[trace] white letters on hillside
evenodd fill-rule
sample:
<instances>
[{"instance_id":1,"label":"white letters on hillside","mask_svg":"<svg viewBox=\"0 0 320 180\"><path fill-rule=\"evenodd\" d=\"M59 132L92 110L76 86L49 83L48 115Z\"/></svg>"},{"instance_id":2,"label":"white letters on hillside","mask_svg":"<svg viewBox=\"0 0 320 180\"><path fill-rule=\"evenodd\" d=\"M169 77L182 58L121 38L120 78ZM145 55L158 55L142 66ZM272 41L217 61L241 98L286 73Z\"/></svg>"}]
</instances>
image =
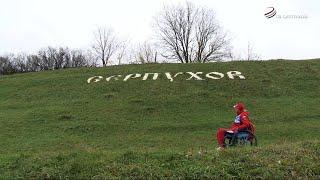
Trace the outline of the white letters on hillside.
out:
<instances>
[{"instance_id":1,"label":"white letters on hillside","mask_svg":"<svg viewBox=\"0 0 320 180\"><path fill-rule=\"evenodd\" d=\"M128 79L132 78L132 79L141 77L141 74L130 74L126 76L123 81L127 81Z\"/></svg>"},{"instance_id":2,"label":"white letters on hillside","mask_svg":"<svg viewBox=\"0 0 320 180\"><path fill-rule=\"evenodd\" d=\"M179 72L177 73L172 77L171 73L167 72L165 74L168 80L169 79L171 83L174 79L176 77L179 75L183 74L183 72Z\"/></svg>"},{"instance_id":3,"label":"white letters on hillside","mask_svg":"<svg viewBox=\"0 0 320 180\"><path fill-rule=\"evenodd\" d=\"M114 75L106 77L106 81L108 82L113 81L117 81L121 80L125 82L130 80L132 79L136 79L140 78L144 81L149 80L153 80L153 81L157 80L160 76L166 77L170 82L173 82L177 76L185 76L185 77L187 81L194 80L200 81L205 79L206 78L209 80L219 80L224 78L226 76L222 73L218 72L210 72L205 74L202 72L189 72L183 73L185 72L180 72L173 74L169 72L165 72L164 74L160 73L144 73L143 75L138 73L125 75L126 76L120 75ZM237 71L230 71L226 73L229 79L233 79L231 80L238 79L242 80L246 78L245 77L241 72ZM87 83L96 83L102 81L104 77L102 76L94 76L87 79Z\"/></svg>"},{"instance_id":4,"label":"white letters on hillside","mask_svg":"<svg viewBox=\"0 0 320 180\"><path fill-rule=\"evenodd\" d=\"M90 77L87 81L89 83L93 82L92 81L96 83L97 82L101 81L103 78L102 76L92 76L94 77Z\"/></svg>"},{"instance_id":5,"label":"white letters on hillside","mask_svg":"<svg viewBox=\"0 0 320 180\"><path fill-rule=\"evenodd\" d=\"M209 72L211 73L207 73L206 76L208 78L217 80L215 79L222 79L224 76L224 74L217 72Z\"/></svg>"},{"instance_id":6,"label":"white letters on hillside","mask_svg":"<svg viewBox=\"0 0 320 180\"><path fill-rule=\"evenodd\" d=\"M240 73L242 72L236 71L231 71L227 72L227 73L230 79L234 79L234 77L239 77L241 79L245 79L245 77Z\"/></svg>"},{"instance_id":7,"label":"white letters on hillside","mask_svg":"<svg viewBox=\"0 0 320 180\"><path fill-rule=\"evenodd\" d=\"M185 80L191 80L193 78L196 80L204 80L202 78L197 75L199 75L203 73L201 72L195 72L197 73L190 72L186 72L190 75L192 75L187 79Z\"/></svg>"},{"instance_id":8,"label":"white letters on hillside","mask_svg":"<svg viewBox=\"0 0 320 180\"><path fill-rule=\"evenodd\" d=\"M114 76L107 77L106 80L107 81L109 82L113 77L115 81L116 79L116 81L119 80L120 77L122 77L122 75L112 75Z\"/></svg>"},{"instance_id":9,"label":"white letters on hillside","mask_svg":"<svg viewBox=\"0 0 320 180\"><path fill-rule=\"evenodd\" d=\"M148 79L148 75L151 74L153 74L153 78L151 79L156 80L158 78L159 74L160 73L145 73L145 75L144 75L142 80L147 80Z\"/></svg>"}]
</instances>

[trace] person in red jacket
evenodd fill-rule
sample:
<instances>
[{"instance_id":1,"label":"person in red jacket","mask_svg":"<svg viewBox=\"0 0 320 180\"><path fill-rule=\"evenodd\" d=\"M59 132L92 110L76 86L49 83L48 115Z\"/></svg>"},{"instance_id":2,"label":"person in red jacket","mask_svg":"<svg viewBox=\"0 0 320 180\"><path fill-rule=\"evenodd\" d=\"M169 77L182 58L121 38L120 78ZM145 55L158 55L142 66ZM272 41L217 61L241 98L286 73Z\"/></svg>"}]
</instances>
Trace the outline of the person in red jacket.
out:
<instances>
[{"instance_id":1,"label":"person in red jacket","mask_svg":"<svg viewBox=\"0 0 320 180\"><path fill-rule=\"evenodd\" d=\"M227 129L223 128L219 128L217 132L217 139L219 147L218 149L221 149L225 147L224 140L225 135L227 132L236 133L240 130L249 130L253 132L255 131L254 125L253 124L250 120L248 116L249 116L249 112L245 109L245 105L242 103L238 103L234 106L233 106L236 112L236 116L234 121L231 126L231 128Z\"/></svg>"}]
</instances>

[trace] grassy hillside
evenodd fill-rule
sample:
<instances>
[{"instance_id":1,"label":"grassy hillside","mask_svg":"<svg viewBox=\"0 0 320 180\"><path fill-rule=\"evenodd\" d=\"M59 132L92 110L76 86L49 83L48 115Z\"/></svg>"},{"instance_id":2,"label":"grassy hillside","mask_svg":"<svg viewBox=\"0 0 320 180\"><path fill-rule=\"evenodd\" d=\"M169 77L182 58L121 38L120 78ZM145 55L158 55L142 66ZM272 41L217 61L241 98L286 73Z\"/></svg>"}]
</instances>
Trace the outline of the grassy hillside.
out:
<instances>
[{"instance_id":1,"label":"grassy hillside","mask_svg":"<svg viewBox=\"0 0 320 180\"><path fill-rule=\"evenodd\" d=\"M223 177L288 178L297 177L320 178L320 104L320 60L304 61L231 62L227 63L195 64L161 64L131 65L100 68L71 69L12 75L0 77L0 178L38 178L61 179L72 178L98 179L126 177L137 178L219 178ZM257 127L258 147L252 148L235 148L220 152L215 152L216 144L215 135L217 127L228 127L235 116L231 105L239 101L245 102L251 118ZM104 77L119 74L154 72L202 72L206 73L214 71L225 73L233 70L240 71L247 78L244 80L224 78L220 80L186 81L189 76L179 76L171 83L162 75L155 81L151 80L131 79L126 82L120 81L87 83L88 77L100 75ZM209 151L203 155L196 154L201 145ZM184 156L192 149L193 157Z\"/></svg>"}]
</instances>

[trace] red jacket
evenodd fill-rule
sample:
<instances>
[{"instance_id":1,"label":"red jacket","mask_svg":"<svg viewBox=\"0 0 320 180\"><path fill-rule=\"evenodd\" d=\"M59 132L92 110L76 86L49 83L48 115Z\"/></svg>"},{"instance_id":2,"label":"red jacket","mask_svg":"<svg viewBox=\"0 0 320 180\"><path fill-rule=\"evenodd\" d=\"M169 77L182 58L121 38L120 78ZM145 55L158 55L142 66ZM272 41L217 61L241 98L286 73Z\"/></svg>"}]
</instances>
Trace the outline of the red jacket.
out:
<instances>
[{"instance_id":1,"label":"red jacket","mask_svg":"<svg viewBox=\"0 0 320 180\"><path fill-rule=\"evenodd\" d=\"M251 121L248 116L249 116L249 112L248 111L244 111L242 112L238 115L236 117L233 123L232 124L231 129L232 131L239 130L249 130L253 132L255 131L255 127Z\"/></svg>"}]
</instances>

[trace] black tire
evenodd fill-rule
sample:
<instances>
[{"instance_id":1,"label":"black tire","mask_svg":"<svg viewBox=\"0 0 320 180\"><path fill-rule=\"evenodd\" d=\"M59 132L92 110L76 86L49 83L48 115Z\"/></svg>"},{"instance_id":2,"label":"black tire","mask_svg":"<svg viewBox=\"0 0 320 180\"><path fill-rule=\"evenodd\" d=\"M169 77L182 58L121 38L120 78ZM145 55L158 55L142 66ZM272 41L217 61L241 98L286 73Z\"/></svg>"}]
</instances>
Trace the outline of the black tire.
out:
<instances>
[{"instance_id":1,"label":"black tire","mask_svg":"<svg viewBox=\"0 0 320 180\"><path fill-rule=\"evenodd\" d=\"M257 146L257 139L255 135L250 131L245 131L250 134L249 135L248 137L250 137L242 141L245 141L245 145L256 146Z\"/></svg>"},{"instance_id":2,"label":"black tire","mask_svg":"<svg viewBox=\"0 0 320 180\"><path fill-rule=\"evenodd\" d=\"M244 146L248 145L253 146L257 146L257 139L255 135L250 131L244 131L248 133L249 133L249 139L240 139L235 136L237 135L229 136L225 136L224 141L224 143L226 147L237 146Z\"/></svg>"},{"instance_id":3,"label":"black tire","mask_svg":"<svg viewBox=\"0 0 320 180\"><path fill-rule=\"evenodd\" d=\"M254 134L250 135L252 136L251 139L250 143L252 147L253 146L257 146L258 143L257 140L256 136Z\"/></svg>"},{"instance_id":4,"label":"black tire","mask_svg":"<svg viewBox=\"0 0 320 180\"><path fill-rule=\"evenodd\" d=\"M224 145L227 147L235 146L236 139L235 135L231 136L225 136L224 139Z\"/></svg>"}]
</instances>

